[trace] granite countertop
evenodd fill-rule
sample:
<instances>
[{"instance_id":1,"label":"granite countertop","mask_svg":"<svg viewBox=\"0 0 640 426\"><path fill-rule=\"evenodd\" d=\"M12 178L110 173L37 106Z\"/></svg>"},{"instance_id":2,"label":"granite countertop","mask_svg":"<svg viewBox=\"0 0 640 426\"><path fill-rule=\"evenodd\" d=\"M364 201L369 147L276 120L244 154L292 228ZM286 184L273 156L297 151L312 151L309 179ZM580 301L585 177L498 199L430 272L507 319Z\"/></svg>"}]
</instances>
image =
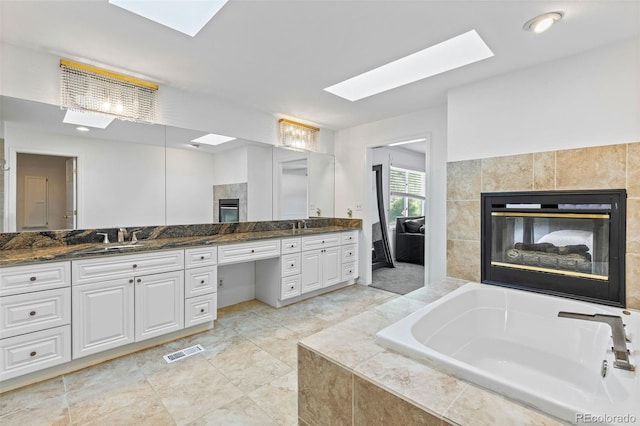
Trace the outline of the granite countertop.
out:
<instances>
[{"instance_id":1,"label":"granite countertop","mask_svg":"<svg viewBox=\"0 0 640 426\"><path fill-rule=\"evenodd\" d=\"M163 250L246 242L266 239L294 237L326 233L340 232L354 230L354 228L339 226L325 226L296 230L274 230L230 233L201 236L162 238L141 240L134 244L130 242L105 244L101 243L91 243L6 250L0 250L0 267L7 267L40 262L74 260L92 257L139 253L159 250Z\"/></svg>"},{"instance_id":2,"label":"granite countertop","mask_svg":"<svg viewBox=\"0 0 640 426\"><path fill-rule=\"evenodd\" d=\"M306 338L300 341L300 345L316 353L385 390L440 418L443 424L472 425L544 425L555 426L568 424L552 416L455 377L424 361L419 361L385 348L375 342L375 333L463 285L466 281L448 279L442 282L422 288L391 300Z\"/></svg>"}]
</instances>

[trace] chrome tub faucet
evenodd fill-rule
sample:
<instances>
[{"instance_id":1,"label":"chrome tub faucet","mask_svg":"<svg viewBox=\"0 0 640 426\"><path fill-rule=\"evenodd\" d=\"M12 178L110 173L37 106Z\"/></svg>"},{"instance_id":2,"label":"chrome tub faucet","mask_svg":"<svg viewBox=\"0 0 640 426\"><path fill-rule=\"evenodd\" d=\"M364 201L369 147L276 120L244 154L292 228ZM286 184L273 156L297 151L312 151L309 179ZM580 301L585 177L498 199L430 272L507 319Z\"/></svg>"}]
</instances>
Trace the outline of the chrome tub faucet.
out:
<instances>
[{"instance_id":1,"label":"chrome tub faucet","mask_svg":"<svg viewBox=\"0 0 640 426\"><path fill-rule=\"evenodd\" d=\"M629 357L629 351L626 344L628 340L625 335L624 324L620 316L601 314L595 314L591 315L579 313L562 311L558 313L558 317L575 319L598 322L608 324L612 330L613 350L615 356L614 367L617 368L630 371L635 371L635 366L631 364Z\"/></svg>"}]
</instances>

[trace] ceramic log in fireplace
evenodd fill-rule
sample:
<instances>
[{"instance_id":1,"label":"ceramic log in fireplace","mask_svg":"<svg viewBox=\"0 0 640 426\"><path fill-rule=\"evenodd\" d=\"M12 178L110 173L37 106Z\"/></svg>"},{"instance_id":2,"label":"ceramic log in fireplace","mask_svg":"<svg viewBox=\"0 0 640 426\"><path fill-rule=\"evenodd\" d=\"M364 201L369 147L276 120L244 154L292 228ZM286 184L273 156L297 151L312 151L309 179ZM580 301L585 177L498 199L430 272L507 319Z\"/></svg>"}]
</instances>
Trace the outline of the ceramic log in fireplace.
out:
<instances>
[{"instance_id":1,"label":"ceramic log in fireplace","mask_svg":"<svg viewBox=\"0 0 640 426\"><path fill-rule=\"evenodd\" d=\"M561 191L490 193L482 193L482 282L497 285L522 289L620 307L625 307L625 244L626 222L626 190L591 190L587 191Z\"/></svg>"}]
</instances>

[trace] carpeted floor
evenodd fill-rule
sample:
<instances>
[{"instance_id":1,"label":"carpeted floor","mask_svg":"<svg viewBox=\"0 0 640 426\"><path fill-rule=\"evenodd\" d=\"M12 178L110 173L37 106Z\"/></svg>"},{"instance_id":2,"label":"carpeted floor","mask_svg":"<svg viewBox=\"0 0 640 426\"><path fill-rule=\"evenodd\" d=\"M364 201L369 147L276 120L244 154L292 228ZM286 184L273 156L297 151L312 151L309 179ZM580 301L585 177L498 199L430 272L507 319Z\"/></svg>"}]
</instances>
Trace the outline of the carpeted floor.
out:
<instances>
[{"instance_id":1,"label":"carpeted floor","mask_svg":"<svg viewBox=\"0 0 640 426\"><path fill-rule=\"evenodd\" d=\"M401 262L395 262L396 268L380 268L373 271L371 288L372 287L403 295L424 286L424 266Z\"/></svg>"}]
</instances>

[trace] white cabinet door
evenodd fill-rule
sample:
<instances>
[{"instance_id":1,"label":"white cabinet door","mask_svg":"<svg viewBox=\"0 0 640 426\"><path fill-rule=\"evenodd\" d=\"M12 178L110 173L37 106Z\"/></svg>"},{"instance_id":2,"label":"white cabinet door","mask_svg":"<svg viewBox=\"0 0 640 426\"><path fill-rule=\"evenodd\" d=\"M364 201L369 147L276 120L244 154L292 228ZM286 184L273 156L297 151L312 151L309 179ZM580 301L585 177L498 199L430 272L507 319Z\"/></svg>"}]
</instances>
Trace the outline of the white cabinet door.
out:
<instances>
[{"instance_id":1,"label":"white cabinet door","mask_svg":"<svg viewBox=\"0 0 640 426\"><path fill-rule=\"evenodd\" d=\"M72 287L72 314L73 358L75 359L92 354L134 342L134 278L130 277L96 283L81 285Z\"/></svg>"},{"instance_id":2,"label":"white cabinet door","mask_svg":"<svg viewBox=\"0 0 640 426\"><path fill-rule=\"evenodd\" d=\"M135 277L135 340L139 341L178 330L184 328L184 271L176 271L159 274Z\"/></svg>"},{"instance_id":3,"label":"white cabinet door","mask_svg":"<svg viewBox=\"0 0 640 426\"><path fill-rule=\"evenodd\" d=\"M310 251L302 252L301 269L301 294L322 288L322 265L321 260L322 250L312 250Z\"/></svg>"},{"instance_id":4,"label":"white cabinet door","mask_svg":"<svg viewBox=\"0 0 640 426\"><path fill-rule=\"evenodd\" d=\"M322 287L326 287L337 284L341 281L341 252L340 247L335 247L333 248L323 249L321 258L322 266Z\"/></svg>"}]
</instances>

